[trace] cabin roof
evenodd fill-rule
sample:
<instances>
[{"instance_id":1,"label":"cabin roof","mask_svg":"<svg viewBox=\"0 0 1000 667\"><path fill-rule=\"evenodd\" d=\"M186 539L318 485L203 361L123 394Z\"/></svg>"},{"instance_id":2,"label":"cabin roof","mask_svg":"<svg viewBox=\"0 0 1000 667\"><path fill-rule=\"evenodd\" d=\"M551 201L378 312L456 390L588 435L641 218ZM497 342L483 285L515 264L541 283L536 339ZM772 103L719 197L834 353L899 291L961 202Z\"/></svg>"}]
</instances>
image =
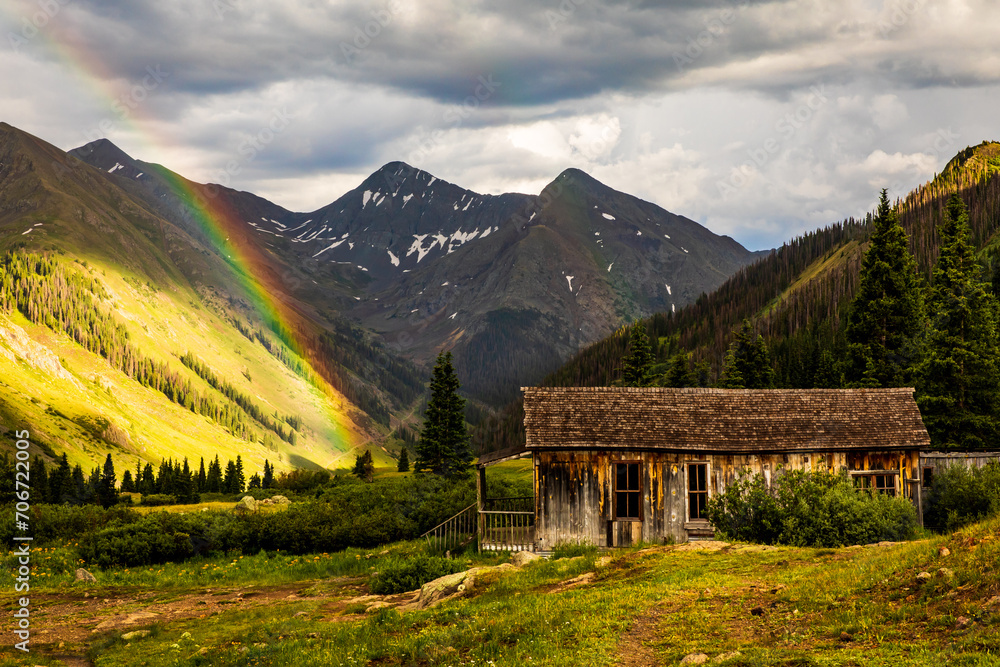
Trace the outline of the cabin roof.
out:
<instances>
[{"instance_id":1,"label":"cabin roof","mask_svg":"<svg viewBox=\"0 0 1000 667\"><path fill-rule=\"evenodd\" d=\"M792 451L905 449L926 448L931 442L910 388L773 390L596 387L523 388L527 449L644 449L743 453Z\"/></svg>"}]
</instances>

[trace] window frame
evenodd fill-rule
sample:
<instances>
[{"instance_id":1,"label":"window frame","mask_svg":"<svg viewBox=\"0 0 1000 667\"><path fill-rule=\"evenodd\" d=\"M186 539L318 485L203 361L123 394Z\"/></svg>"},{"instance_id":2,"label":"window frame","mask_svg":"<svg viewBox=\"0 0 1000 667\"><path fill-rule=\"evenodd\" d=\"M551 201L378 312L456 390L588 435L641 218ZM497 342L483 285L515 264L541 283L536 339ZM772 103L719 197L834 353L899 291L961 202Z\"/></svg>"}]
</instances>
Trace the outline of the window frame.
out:
<instances>
[{"instance_id":1,"label":"window frame","mask_svg":"<svg viewBox=\"0 0 1000 667\"><path fill-rule=\"evenodd\" d=\"M898 496L896 480L900 475L898 471L879 470L881 471L852 471L851 475L856 489L865 490L894 497ZM878 485L881 479L882 485ZM888 487L885 483L889 483Z\"/></svg>"},{"instance_id":2,"label":"window frame","mask_svg":"<svg viewBox=\"0 0 1000 667\"><path fill-rule=\"evenodd\" d=\"M643 463L640 459L613 460L613 497L612 512L614 521L631 522L643 522ZM619 480L618 469L620 465L631 466L637 466L637 488L619 489L618 484ZM619 515L619 493L634 495L637 499L638 516L634 517ZM628 473L626 469L626 486L628 486ZM626 510L628 504L626 499Z\"/></svg>"},{"instance_id":3,"label":"window frame","mask_svg":"<svg viewBox=\"0 0 1000 667\"><path fill-rule=\"evenodd\" d=\"M689 461L686 466L687 477L686 484L687 520L689 523L698 522L708 523L708 518L705 512L710 493L710 463L707 461ZM705 470L704 479L704 489L692 490L692 478L693 468L700 467ZM693 516L693 510L695 506L693 495L704 496L704 501L701 505L701 510L698 517Z\"/></svg>"}]
</instances>

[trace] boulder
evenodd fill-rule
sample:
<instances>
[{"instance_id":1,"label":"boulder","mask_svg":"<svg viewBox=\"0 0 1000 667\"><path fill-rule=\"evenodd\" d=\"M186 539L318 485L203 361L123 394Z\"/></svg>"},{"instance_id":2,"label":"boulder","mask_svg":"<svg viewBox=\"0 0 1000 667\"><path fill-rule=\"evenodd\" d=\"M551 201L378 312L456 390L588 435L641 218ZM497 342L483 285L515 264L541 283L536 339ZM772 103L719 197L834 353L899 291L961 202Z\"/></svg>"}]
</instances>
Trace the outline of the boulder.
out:
<instances>
[{"instance_id":1,"label":"boulder","mask_svg":"<svg viewBox=\"0 0 1000 667\"><path fill-rule=\"evenodd\" d=\"M95 576L87 570L83 568L78 568L75 573L75 581L93 582L97 581Z\"/></svg>"},{"instance_id":2,"label":"boulder","mask_svg":"<svg viewBox=\"0 0 1000 667\"><path fill-rule=\"evenodd\" d=\"M950 555L951 554L950 550L946 547L943 546L938 549L938 555L941 557L946 557Z\"/></svg>"},{"instance_id":3,"label":"boulder","mask_svg":"<svg viewBox=\"0 0 1000 667\"><path fill-rule=\"evenodd\" d=\"M252 513L258 511L258 502L251 496L244 496L237 504L234 511L238 513Z\"/></svg>"},{"instance_id":4,"label":"boulder","mask_svg":"<svg viewBox=\"0 0 1000 667\"><path fill-rule=\"evenodd\" d=\"M138 630L129 632L122 635L121 638L126 641L131 641L129 640L145 637L150 634L150 630Z\"/></svg>"},{"instance_id":5,"label":"boulder","mask_svg":"<svg viewBox=\"0 0 1000 667\"><path fill-rule=\"evenodd\" d=\"M704 664L708 661L709 657L707 654L701 653L693 653L687 655L681 660L680 665L697 665Z\"/></svg>"},{"instance_id":6,"label":"boulder","mask_svg":"<svg viewBox=\"0 0 1000 667\"><path fill-rule=\"evenodd\" d=\"M739 658L742 654L738 651L732 651L730 652L726 652L718 655L714 658L712 660L713 663L720 663L732 659Z\"/></svg>"},{"instance_id":7,"label":"boulder","mask_svg":"<svg viewBox=\"0 0 1000 667\"><path fill-rule=\"evenodd\" d=\"M514 566L520 568L530 563L541 559L542 557L530 551L518 551L513 554L512 559Z\"/></svg>"},{"instance_id":8,"label":"boulder","mask_svg":"<svg viewBox=\"0 0 1000 667\"><path fill-rule=\"evenodd\" d=\"M273 504L282 505L288 505L292 503L286 496L282 495L275 495L270 499Z\"/></svg>"},{"instance_id":9,"label":"boulder","mask_svg":"<svg viewBox=\"0 0 1000 667\"><path fill-rule=\"evenodd\" d=\"M930 580L933 576L928 572L924 571L916 575L917 583L924 583Z\"/></svg>"}]
</instances>

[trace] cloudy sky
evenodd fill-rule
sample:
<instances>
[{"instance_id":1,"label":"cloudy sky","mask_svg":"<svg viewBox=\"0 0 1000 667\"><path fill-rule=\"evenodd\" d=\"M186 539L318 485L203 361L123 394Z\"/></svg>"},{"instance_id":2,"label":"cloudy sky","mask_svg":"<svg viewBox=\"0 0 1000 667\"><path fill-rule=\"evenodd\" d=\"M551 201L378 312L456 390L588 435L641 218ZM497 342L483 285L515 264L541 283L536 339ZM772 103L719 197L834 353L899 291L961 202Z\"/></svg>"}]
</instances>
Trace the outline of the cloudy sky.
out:
<instances>
[{"instance_id":1,"label":"cloudy sky","mask_svg":"<svg viewBox=\"0 0 1000 667\"><path fill-rule=\"evenodd\" d=\"M1000 4L994 0L676 0L383 0L352 2L323 0L0 0L0 119L68 149L105 135L136 158L162 163L194 180L219 182L260 194L291 210L311 211L337 198L387 161L402 160L479 193L537 192L567 166L581 168L609 185L657 203L756 249L778 245L795 235L871 209L882 186L899 196L933 176L959 148L1000 137L996 110L1000 102Z\"/></svg>"}]
</instances>

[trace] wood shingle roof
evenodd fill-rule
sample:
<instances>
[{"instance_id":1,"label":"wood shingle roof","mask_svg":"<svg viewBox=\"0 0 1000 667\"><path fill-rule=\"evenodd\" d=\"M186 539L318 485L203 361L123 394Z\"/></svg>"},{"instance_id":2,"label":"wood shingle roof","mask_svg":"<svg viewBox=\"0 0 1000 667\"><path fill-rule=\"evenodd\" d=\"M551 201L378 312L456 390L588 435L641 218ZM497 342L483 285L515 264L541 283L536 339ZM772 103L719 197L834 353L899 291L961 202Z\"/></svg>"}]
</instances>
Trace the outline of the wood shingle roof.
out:
<instances>
[{"instance_id":1,"label":"wood shingle roof","mask_svg":"<svg viewBox=\"0 0 1000 667\"><path fill-rule=\"evenodd\" d=\"M930 440L913 396L913 388L877 389L744 390L600 387L577 387L569 388L524 388L526 448L649 449L739 453L828 450L926 448Z\"/></svg>"}]
</instances>

